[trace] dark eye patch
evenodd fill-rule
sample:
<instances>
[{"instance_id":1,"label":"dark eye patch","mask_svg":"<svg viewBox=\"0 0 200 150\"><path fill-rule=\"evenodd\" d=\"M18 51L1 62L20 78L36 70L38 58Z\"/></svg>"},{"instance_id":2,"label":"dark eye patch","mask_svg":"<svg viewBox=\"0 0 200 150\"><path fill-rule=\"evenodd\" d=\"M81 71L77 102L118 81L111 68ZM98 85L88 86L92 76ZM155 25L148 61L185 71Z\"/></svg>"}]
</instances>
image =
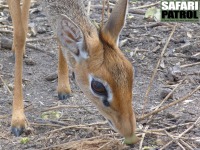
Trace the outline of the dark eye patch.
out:
<instances>
[{"instance_id":1,"label":"dark eye patch","mask_svg":"<svg viewBox=\"0 0 200 150\"><path fill-rule=\"evenodd\" d=\"M106 98L105 100L104 98L103 103L107 108L108 106L109 108L110 104Z\"/></svg>"},{"instance_id":2,"label":"dark eye patch","mask_svg":"<svg viewBox=\"0 0 200 150\"><path fill-rule=\"evenodd\" d=\"M96 94L103 97L102 101L104 105L104 106L109 107L110 106L110 102L108 100L108 92L104 84L99 81L98 81L94 79L92 79L91 84L91 88L95 94Z\"/></svg>"},{"instance_id":3,"label":"dark eye patch","mask_svg":"<svg viewBox=\"0 0 200 150\"><path fill-rule=\"evenodd\" d=\"M101 96L103 96L107 97L108 95L107 91L104 85L100 82L93 79L91 83L91 87L94 92L95 93Z\"/></svg>"}]
</instances>

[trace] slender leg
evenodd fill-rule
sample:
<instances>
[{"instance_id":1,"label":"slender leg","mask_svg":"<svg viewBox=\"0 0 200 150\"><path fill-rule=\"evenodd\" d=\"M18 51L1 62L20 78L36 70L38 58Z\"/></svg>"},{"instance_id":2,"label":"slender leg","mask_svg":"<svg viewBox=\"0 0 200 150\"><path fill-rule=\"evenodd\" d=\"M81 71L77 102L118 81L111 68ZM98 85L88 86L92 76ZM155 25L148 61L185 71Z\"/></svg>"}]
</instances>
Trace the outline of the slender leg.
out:
<instances>
[{"instance_id":1,"label":"slender leg","mask_svg":"<svg viewBox=\"0 0 200 150\"><path fill-rule=\"evenodd\" d=\"M23 6L22 4L21 15L22 13L21 17L22 23L25 33L25 38L27 36L28 26L29 12L31 1L32 0L23 0ZM25 47L24 50L23 54L25 54Z\"/></svg>"},{"instance_id":2,"label":"slender leg","mask_svg":"<svg viewBox=\"0 0 200 150\"><path fill-rule=\"evenodd\" d=\"M59 100L63 100L69 98L70 96L71 90L69 82L68 70L68 66L66 61L63 55L60 44L59 47L59 55L58 70L58 86L57 90L58 92L58 96Z\"/></svg>"},{"instance_id":3,"label":"slender leg","mask_svg":"<svg viewBox=\"0 0 200 150\"><path fill-rule=\"evenodd\" d=\"M11 123L12 129L11 127L12 132L15 136L19 136L23 131L25 127L26 124L24 112L23 96L22 85L22 81L23 61L23 54L25 47L26 36L25 34L26 32L23 26L22 15L20 5L20 0L7 0L8 2L9 7L13 23L14 29L14 40L13 47L15 51L15 70L14 89L13 106L12 115L12 119Z\"/></svg>"},{"instance_id":4,"label":"slender leg","mask_svg":"<svg viewBox=\"0 0 200 150\"><path fill-rule=\"evenodd\" d=\"M20 7L21 13L21 19L25 34L26 35L27 35L28 27L29 10L31 2L31 0L23 0L23 4L21 9ZM15 37L13 40L12 50L14 54L15 52L15 43L17 42ZM25 56L25 47L23 53ZM14 1L12 0L6 0L9 1ZM15 16L18 16L14 14L12 14ZM10 10L12 9L11 7ZM14 5L13 3L12 5Z\"/></svg>"}]
</instances>

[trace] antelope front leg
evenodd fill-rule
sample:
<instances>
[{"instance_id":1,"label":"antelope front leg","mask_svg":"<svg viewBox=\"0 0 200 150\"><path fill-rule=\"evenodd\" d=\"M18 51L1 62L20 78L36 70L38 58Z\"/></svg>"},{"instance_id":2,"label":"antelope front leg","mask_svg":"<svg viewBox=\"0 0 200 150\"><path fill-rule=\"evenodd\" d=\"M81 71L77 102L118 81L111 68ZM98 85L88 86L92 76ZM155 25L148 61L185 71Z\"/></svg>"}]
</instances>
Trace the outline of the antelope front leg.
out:
<instances>
[{"instance_id":1,"label":"antelope front leg","mask_svg":"<svg viewBox=\"0 0 200 150\"><path fill-rule=\"evenodd\" d=\"M25 33L25 37L27 35L28 27L29 10L30 6L31 0L23 0L23 4L21 9L20 7L21 13L21 19L23 27ZM15 45L16 45L15 43L19 41L16 41L16 37L15 39L14 37L13 42L12 49L14 55L15 53ZM15 9L19 9L17 8L16 7L17 6L13 6L14 5L16 4L12 4L12 6L16 8L14 8L11 8L11 4L10 7L10 11L11 13L11 9ZM25 46L24 44L23 53L25 56ZM11 1L10 2L14 0L7 0L8 2ZM17 16L17 14L13 14L13 16Z\"/></svg>"},{"instance_id":2,"label":"antelope front leg","mask_svg":"<svg viewBox=\"0 0 200 150\"><path fill-rule=\"evenodd\" d=\"M13 47L15 51L15 71L14 78L15 76L14 83L14 91L13 104L12 115L11 128L12 132L15 136L19 136L23 131L25 129L26 123L26 119L24 113L23 95L22 86L22 81L23 61L23 54L25 50L26 35L26 31L28 31L24 29L25 25L26 27L28 26L24 24L27 23L28 16L27 18L22 18L22 13L27 13L28 9L28 7L25 12L25 9L21 10L20 5L20 0L8 0L8 3L12 19L14 30L14 40ZM24 8L24 5L29 6L30 4L30 0L26 0L23 6Z\"/></svg>"},{"instance_id":3,"label":"antelope front leg","mask_svg":"<svg viewBox=\"0 0 200 150\"><path fill-rule=\"evenodd\" d=\"M63 55L60 44L59 46L59 55L58 70L58 86L57 90L58 92L58 96L59 100L63 100L69 98L70 96L71 90L69 82L68 67L67 63Z\"/></svg>"},{"instance_id":4,"label":"antelope front leg","mask_svg":"<svg viewBox=\"0 0 200 150\"><path fill-rule=\"evenodd\" d=\"M28 24L29 12L31 0L23 0L23 3L21 11L22 12L21 17L22 23L25 33L25 37L26 39L28 28ZM23 51L24 49L23 53L25 56L25 43L24 46Z\"/></svg>"}]
</instances>

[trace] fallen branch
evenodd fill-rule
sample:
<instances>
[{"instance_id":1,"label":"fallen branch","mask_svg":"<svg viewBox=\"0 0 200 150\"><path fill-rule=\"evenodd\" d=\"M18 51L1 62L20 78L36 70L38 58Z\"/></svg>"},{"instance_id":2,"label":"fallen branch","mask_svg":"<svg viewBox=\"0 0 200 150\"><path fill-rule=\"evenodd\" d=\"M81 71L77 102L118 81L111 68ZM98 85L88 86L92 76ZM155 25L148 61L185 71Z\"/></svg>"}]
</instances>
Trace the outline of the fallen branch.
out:
<instances>
[{"instance_id":1,"label":"fallen branch","mask_svg":"<svg viewBox=\"0 0 200 150\"><path fill-rule=\"evenodd\" d=\"M122 144L118 139L114 139L110 137L112 137L116 135L117 134L107 134L105 135L104 135L88 138L81 139L76 141L72 141L62 144L55 145L40 149L42 150L57 149L69 149L84 150L91 149L91 146L94 149L112 149L112 146L120 145L120 150L128 146Z\"/></svg>"},{"instance_id":2,"label":"fallen branch","mask_svg":"<svg viewBox=\"0 0 200 150\"><path fill-rule=\"evenodd\" d=\"M200 61L200 58L198 58L194 56L179 56L171 54L168 56L166 57L174 57L181 58L185 58L189 60L198 61Z\"/></svg>"},{"instance_id":3,"label":"fallen branch","mask_svg":"<svg viewBox=\"0 0 200 150\"><path fill-rule=\"evenodd\" d=\"M63 130L73 128L79 128L91 126L98 125L103 125L107 123L107 121L104 121L105 122L90 123L92 124L80 125L82 124L78 125L67 126L57 129L53 130L47 133L50 134Z\"/></svg>"},{"instance_id":4,"label":"fallen branch","mask_svg":"<svg viewBox=\"0 0 200 150\"><path fill-rule=\"evenodd\" d=\"M130 26L128 27L135 28L151 28L159 26L165 26L172 27L174 26L168 23L158 22L155 23L148 24L146 25L134 26Z\"/></svg>"},{"instance_id":5,"label":"fallen branch","mask_svg":"<svg viewBox=\"0 0 200 150\"><path fill-rule=\"evenodd\" d=\"M13 95L8 86L1 76L0 74L0 79L4 85L6 89L10 94L11 95Z\"/></svg>"},{"instance_id":6,"label":"fallen branch","mask_svg":"<svg viewBox=\"0 0 200 150\"><path fill-rule=\"evenodd\" d=\"M187 143L181 139L179 141L186 147L190 150L193 150L193 148Z\"/></svg>"},{"instance_id":7,"label":"fallen branch","mask_svg":"<svg viewBox=\"0 0 200 150\"><path fill-rule=\"evenodd\" d=\"M197 125L200 121L200 117L197 118L197 119L190 127L180 134L179 135L177 139L178 139L188 132ZM200 85L199 88L200 90Z\"/></svg>"},{"instance_id":8,"label":"fallen branch","mask_svg":"<svg viewBox=\"0 0 200 150\"><path fill-rule=\"evenodd\" d=\"M144 133L142 135L141 142L140 140L139 150L142 150L142 147L144 139L146 134L145 131L147 131L149 127L149 125L147 125L144 130Z\"/></svg>"},{"instance_id":9,"label":"fallen branch","mask_svg":"<svg viewBox=\"0 0 200 150\"><path fill-rule=\"evenodd\" d=\"M139 9L151 7L156 5L160 4L160 1L158 1L158 2L147 5L140 6L136 7L131 8L133 9Z\"/></svg>"},{"instance_id":10,"label":"fallen branch","mask_svg":"<svg viewBox=\"0 0 200 150\"><path fill-rule=\"evenodd\" d=\"M182 150L187 150L182 146L184 145L180 144L180 142L174 138L175 137L166 131L165 132L172 140L170 141L174 142L182 148Z\"/></svg>"},{"instance_id":11,"label":"fallen branch","mask_svg":"<svg viewBox=\"0 0 200 150\"><path fill-rule=\"evenodd\" d=\"M6 30L0 30L0 33L11 33L12 35L13 31L7 30Z\"/></svg>"},{"instance_id":12,"label":"fallen branch","mask_svg":"<svg viewBox=\"0 0 200 150\"><path fill-rule=\"evenodd\" d=\"M13 30L13 26L5 25L1 25L0 28L8 28Z\"/></svg>"},{"instance_id":13,"label":"fallen branch","mask_svg":"<svg viewBox=\"0 0 200 150\"><path fill-rule=\"evenodd\" d=\"M151 112L142 116L143 117L138 117L137 120L140 121L152 115L157 114L157 113L166 109L179 103L182 102L191 96L196 92L199 90L200 90L200 86L197 87L197 88L192 91L192 92L181 98L173 102L166 106L164 106L157 110Z\"/></svg>"},{"instance_id":14,"label":"fallen branch","mask_svg":"<svg viewBox=\"0 0 200 150\"><path fill-rule=\"evenodd\" d=\"M177 136L176 138L165 130L165 133L172 139L171 142L174 142L178 145L184 150L186 150L180 142L179 142L181 137L188 132L198 124L200 120L200 116L190 127L180 134L179 134L178 138ZM188 149L194 149L186 143L182 140L181 140Z\"/></svg>"},{"instance_id":15,"label":"fallen branch","mask_svg":"<svg viewBox=\"0 0 200 150\"><path fill-rule=\"evenodd\" d=\"M168 39L162 51L159 59L153 73L149 84L145 95L143 107L143 111L142 115L143 117L146 107L146 105L148 101L148 96L152 86L153 82L159 66L160 66L160 63L163 58L164 54L171 39L175 31L176 27L175 25L171 33L170 34Z\"/></svg>"},{"instance_id":16,"label":"fallen branch","mask_svg":"<svg viewBox=\"0 0 200 150\"><path fill-rule=\"evenodd\" d=\"M172 141L171 141L166 144L161 148L160 149L160 150L164 150L165 149L172 143L174 142Z\"/></svg>"},{"instance_id":17,"label":"fallen branch","mask_svg":"<svg viewBox=\"0 0 200 150\"><path fill-rule=\"evenodd\" d=\"M169 98L177 88L181 85L184 80L183 80L178 84L177 84L171 92L164 98L158 106L155 106L157 107L153 110L155 111L159 109L163 104L165 101L169 99ZM154 115L150 116L149 120L150 119L148 122L150 122L150 121L153 116Z\"/></svg>"},{"instance_id":18,"label":"fallen branch","mask_svg":"<svg viewBox=\"0 0 200 150\"><path fill-rule=\"evenodd\" d=\"M8 49L12 49L12 45L13 41L7 38L3 37L1 37L0 40L0 49L3 48ZM36 46L26 43L26 47L32 49L39 51L43 53L47 53L45 54L52 56L53 57L56 55L52 53L44 50Z\"/></svg>"},{"instance_id":19,"label":"fallen branch","mask_svg":"<svg viewBox=\"0 0 200 150\"><path fill-rule=\"evenodd\" d=\"M192 67L190 66L200 65L200 62L198 62L196 63L189 64L181 65L180 68Z\"/></svg>"},{"instance_id":20,"label":"fallen branch","mask_svg":"<svg viewBox=\"0 0 200 150\"><path fill-rule=\"evenodd\" d=\"M161 132L165 130L170 130L180 127L189 125L193 123L194 122L190 122L182 124L174 125L160 129L151 129L147 131L149 132ZM141 130L141 132L142 132L142 131Z\"/></svg>"},{"instance_id":21,"label":"fallen branch","mask_svg":"<svg viewBox=\"0 0 200 150\"><path fill-rule=\"evenodd\" d=\"M180 47L175 48L175 51L178 52L179 52L184 49L189 49L193 46L200 43L200 41L196 41L192 43L189 43L191 42L185 43L186 44L180 46Z\"/></svg>"},{"instance_id":22,"label":"fallen branch","mask_svg":"<svg viewBox=\"0 0 200 150\"><path fill-rule=\"evenodd\" d=\"M52 107L42 110L41 112L44 112L58 109L71 108L81 108L84 106L72 105L60 105Z\"/></svg>"},{"instance_id":23,"label":"fallen branch","mask_svg":"<svg viewBox=\"0 0 200 150\"><path fill-rule=\"evenodd\" d=\"M130 8L128 12L133 14L144 15L145 15L146 10L145 12L145 10L137 9L132 9Z\"/></svg>"}]
</instances>

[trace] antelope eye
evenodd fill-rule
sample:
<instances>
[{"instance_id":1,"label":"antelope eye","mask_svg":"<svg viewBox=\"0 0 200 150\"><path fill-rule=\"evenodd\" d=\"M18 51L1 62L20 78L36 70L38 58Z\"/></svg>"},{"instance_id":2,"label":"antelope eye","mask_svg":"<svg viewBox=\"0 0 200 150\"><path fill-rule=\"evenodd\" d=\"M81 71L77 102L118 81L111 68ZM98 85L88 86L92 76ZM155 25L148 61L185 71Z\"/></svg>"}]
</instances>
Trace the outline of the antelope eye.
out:
<instances>
[{"instance_id":1,"label":"antelope eye","mask_svg":"<svg viewBox=\"0 0 200 150\"><path fill-rule=\"evenodd\" d=\"M104 85L100 82L93 79L91 83L91 87L94 92L95 93L102 96L106 96L107 98L107 91Z\"/></svg>"}]
</instances>

